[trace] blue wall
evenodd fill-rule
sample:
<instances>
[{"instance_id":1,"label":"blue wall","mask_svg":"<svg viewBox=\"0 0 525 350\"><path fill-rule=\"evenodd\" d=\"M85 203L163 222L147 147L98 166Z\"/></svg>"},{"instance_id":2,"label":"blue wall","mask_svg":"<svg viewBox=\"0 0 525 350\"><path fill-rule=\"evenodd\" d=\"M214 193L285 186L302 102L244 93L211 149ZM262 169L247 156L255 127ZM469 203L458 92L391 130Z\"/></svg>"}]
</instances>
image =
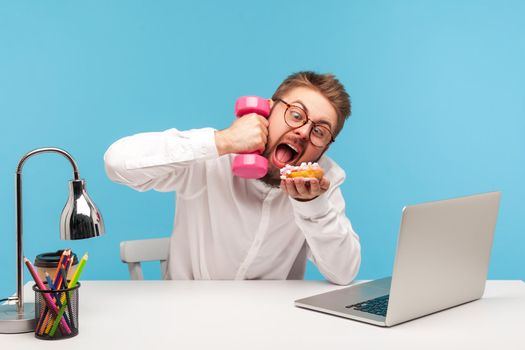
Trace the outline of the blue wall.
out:
<instances>
[{"instance_id":1,"label":"blue wall","mask_svg":"<svg viewBox=\"0 0 525 350\"><path fill-rule=\"evenodd\" d=\"M31 258L41 252L70 246L80 254L89 250L90 258L84 279L127 279L127 269L119 260L119 241L170 235L174 208L173 194L150 192L142 194L110 182L104 174L102 156L107 147L119 137L143 131L158 131L173 127L184 129L208 126L224 129L233 119L233 106L236 96L250 94L270 96L280 81L291 72L305 69L336 73L352 95L353 115L329 154L347 170L347 181L343 187L348 214L362 241L363 257L360 280L390 275L402 205L500 189L503 193L489 276L493 279L525 279L524 189L525 111L525 1L323 1L260 1L247 6L245 1L220 2L128 1L4 1L0 2L0 115L1 121L0 170L0 297L14 292L15 270L14 173L18 160L26 151L43 146L65 147L76 159L91 195L104 214L108 235L95 240L63 242L58 239L58 219L66 198L71 171L66 161L58 155L44 155L28 160L24 169L25 254ZM309 265L308 278L322 278L315 268ZM157 278L154 266L147 266L151 278Z\"/></svg>"}]
</instances>

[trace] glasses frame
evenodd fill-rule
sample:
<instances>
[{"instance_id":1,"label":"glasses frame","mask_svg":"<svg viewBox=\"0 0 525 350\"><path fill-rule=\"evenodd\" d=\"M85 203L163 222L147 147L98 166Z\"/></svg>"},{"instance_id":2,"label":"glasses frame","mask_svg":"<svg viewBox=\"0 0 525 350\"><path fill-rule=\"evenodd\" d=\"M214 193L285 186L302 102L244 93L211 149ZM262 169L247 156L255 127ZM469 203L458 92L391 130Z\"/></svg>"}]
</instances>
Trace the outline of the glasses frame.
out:
<instances>
[{"instance_id":1,"label":"glasses frame","mask_svg":"<svg viewBox=\"0 0 525 350\"><path fill-rule=\"evenodd\" d=\"M312 127L309 132L309 141L314 147L319 148L323 148L328 147L331 143L335 142L333 134L329 128L325 126L320 123L316 123L310 119L307 112L303 108L299 106L290 104L283 100L279 98L273 100L276 102L280 102L287 106L283 114L283 118L286 124L293 129L297 129L305 125L310 121L312 122ZM306 118L303 124L298 126L292 126L287 122L286 117L287 111L292 107L298 108L303 111ZM321 127L325 129L329 132L330 136L330 140L325 146L321 146L315 145L312 141L311 134L313 130L317 126Z\"/></svg>"}]
</instances>

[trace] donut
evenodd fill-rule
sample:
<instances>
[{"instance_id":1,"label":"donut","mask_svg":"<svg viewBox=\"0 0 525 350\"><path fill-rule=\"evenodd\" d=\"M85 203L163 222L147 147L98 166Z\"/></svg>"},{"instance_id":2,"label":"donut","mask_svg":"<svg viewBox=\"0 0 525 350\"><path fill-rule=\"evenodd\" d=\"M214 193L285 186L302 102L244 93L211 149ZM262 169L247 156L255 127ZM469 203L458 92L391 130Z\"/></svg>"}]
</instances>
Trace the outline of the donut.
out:
<instances>
[{"instance_id":1,"label":"donut","mask_svg":"<svg viewBox=\"0 0 525 350\"><path fill-rule=\"evenodd\" d=\"M316 178L320 180L323 177L324 173L323 169L316 163L309 162L307 163L303 162L300 166L295 166L287 164L286 166L280 169L281 179L294 178L302 177L305 178Z\"/></svg>"}]
</instances>

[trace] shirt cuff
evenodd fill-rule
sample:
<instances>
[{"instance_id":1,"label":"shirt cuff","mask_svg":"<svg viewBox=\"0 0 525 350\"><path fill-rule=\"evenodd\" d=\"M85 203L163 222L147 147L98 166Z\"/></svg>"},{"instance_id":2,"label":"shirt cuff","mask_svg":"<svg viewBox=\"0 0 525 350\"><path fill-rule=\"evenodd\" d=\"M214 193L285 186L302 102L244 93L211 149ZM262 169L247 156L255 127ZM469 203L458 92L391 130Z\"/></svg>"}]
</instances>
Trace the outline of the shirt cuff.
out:
<instances>
[{"instance_id":1,"label":"shirt cuff","mask_svg":"<svg viewBox=\"0 0 525 350\"><path fill-rule=\"evenodd\" d=\"M327 195L324 193L312 200L304 202L296 200L290 197L290 201L295 212L300 218L305 219L314 220L326 216L332 207Z\"/></svg>"}]
</instances>

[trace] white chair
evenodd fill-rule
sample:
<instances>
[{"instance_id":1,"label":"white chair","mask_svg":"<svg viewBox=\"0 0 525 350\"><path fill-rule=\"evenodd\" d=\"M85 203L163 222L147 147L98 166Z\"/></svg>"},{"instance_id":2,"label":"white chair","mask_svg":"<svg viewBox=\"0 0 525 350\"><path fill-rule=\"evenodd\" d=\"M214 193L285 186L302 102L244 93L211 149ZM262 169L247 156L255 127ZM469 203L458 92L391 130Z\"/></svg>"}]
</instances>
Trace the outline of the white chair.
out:
<instances>
[{"instance_id":1,"label":"white chair","mask_svg":"<svg viewBox=\"0 0 525 350\"><path fill-rule=\"evenodd\" d=\"M169 254L169 237L164 238L124 241L120 242L120 253L121 261L128 264L129 273L132 280L143 280L144 278L141 265L141 262L154 261L160 261L161 277L163 279L167 279L167 262Z\"/></svg>"}]
</instances>

